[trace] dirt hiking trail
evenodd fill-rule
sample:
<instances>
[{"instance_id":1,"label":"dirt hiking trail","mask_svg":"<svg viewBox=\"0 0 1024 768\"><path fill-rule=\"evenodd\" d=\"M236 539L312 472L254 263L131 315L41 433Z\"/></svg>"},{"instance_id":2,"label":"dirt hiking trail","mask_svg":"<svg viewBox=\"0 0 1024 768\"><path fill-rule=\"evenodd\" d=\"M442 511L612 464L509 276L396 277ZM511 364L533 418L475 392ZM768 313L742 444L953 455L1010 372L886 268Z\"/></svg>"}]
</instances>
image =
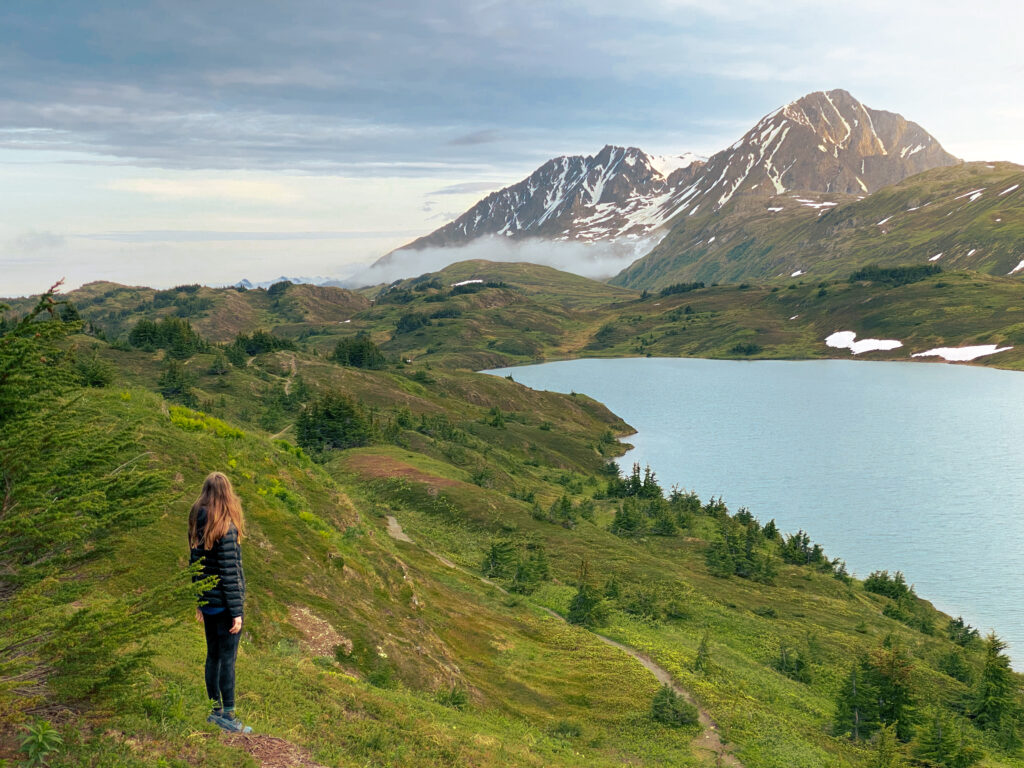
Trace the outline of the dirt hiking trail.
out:
<instances>
[{"instance_id":1,"label":"dirt hiking trail","mask_svg":"<svg viewBox=\"0 0 1024 768\"><path fill-rule=\"evenodd\" d=\"M693 743L694 748L701 752L709 755L716 767L743 768L743 764L739 760L724 743L719 734L717 725L706 709L702 707L692 694L674 681L670 673L646 655L635 649L603 635L592 631L593 635L608 645L626 653L650 671L661 684L670 686L674 691L697 709L702 731ZM428 549L422 549L447 567L458 570L492 587L505 594L509 594L506 589L494 582L454 563L450 560ZM413 540L406 534L395 516L389 514L386 518L388 535L397 541L414 544ZM561 621L566 621L562 615L548 608L540 606L544 612Z\"/></svg>"}]
</instances>

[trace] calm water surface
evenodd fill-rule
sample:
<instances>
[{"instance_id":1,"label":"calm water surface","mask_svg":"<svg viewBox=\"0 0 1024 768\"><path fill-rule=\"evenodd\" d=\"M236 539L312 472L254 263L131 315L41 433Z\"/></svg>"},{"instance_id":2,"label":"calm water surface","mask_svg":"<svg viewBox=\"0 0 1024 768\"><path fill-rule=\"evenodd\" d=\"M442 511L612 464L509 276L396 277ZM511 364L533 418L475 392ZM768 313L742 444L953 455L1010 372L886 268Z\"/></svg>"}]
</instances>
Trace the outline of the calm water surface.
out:
<instances>
[{"instance_id":1,"label":"calm water surface","mask_svg":"<svg viewBox=\"0 0 1024 768\"><path fill-rule=\"evenodd\" d=\"M732 511L746 505L763 523L774 517L783 531L805 530L833 557L842 557L861 578L876 569L902 570L921 595L949 614L960 615L984 632L993 628L1009 642L1016 669L1024 668L1024 373L951 365L851 361L759 362L641 358L560 362L492 371L538 389L584 393L600 400L639 431L628 439L636 447L619 461L627 469L634 461L651 465L665 489L675 484L706 497L722 495Z\"/></svg>"}]
</instances>

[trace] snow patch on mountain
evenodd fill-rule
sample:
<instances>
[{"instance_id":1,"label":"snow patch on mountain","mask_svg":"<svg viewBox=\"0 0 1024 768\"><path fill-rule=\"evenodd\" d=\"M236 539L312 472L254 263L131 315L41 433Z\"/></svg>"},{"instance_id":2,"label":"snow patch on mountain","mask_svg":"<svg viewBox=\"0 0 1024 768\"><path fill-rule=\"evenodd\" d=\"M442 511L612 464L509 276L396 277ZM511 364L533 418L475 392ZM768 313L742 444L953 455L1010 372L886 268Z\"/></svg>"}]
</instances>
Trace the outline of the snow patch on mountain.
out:
<instances>
[{"instance_id":1,"label":"snow patch on mountain","mask_svg":"<svg viewBox=\"0 0 1024 768\"><path fill-rule=\"evenodd\" d=\"M962 347L942 347L912 354L913 357L937 356L951 362L970 361L980 357L1011 350L1013 346L1001 347L993 345L981 345Z\"/></svg>"},{"instance_id":2,"label":"snow patch on mountain","mask_svg":"<svg viewBox=\"0 0 1024 768\"><path fill-rule=\"evenodd\" d=\"M660 174L667 179L671 174L680 169L689 167L695 163L700 162L705 162L707 158L691 153L686 153L679 155L647 155L650 166Z\"/></svg>"},{"instance_id":3,"label":"snow patch on mountain","mask_svg":"<svg viewBox=\"0 0 1024 768\"><path fill-rule=\"evenodd\" d=\"M742 198L762 198L771 213L781 209L772 199L787 194L807 195L796 204L814 209L820 217L837 205L834 195L864 195L924 170L958 162L919 126L894 113L870 109L844 90L811 93L767 114L731 146L706 159L692 153L652 155L636 147L606 146L595 154L557 157L537 168L528 178L491 194L455 220L399 250L458 246L482 237L592 243L660 239L676 218L710 215Z\"/></svg>"},{"instance_id":4,"label":"snow patch on mountain","mask_svg":"<svg viewBox=\"0 0 1024 768\"><path fill-rule=\"evenodd\" d=\"M856 340L856 333L851 331L838 331L826 337L825 342L827 346L834 348L848 348L852 354L856 355L871 351L896 349L902 346L902 341L888 339L866 339Z\"/></svg>"}]
</instances>

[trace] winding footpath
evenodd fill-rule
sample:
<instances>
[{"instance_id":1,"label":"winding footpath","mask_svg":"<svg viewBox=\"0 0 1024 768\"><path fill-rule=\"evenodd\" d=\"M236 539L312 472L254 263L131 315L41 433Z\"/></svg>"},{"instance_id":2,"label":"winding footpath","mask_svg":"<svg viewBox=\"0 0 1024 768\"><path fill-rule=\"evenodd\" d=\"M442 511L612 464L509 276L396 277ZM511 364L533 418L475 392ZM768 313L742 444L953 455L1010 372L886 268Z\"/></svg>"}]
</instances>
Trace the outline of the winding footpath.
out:
<instances>
[{"instance_id":1,"label":"winding footpath","mask_svg":"<svg viewBox=\"0 0 1024 768\"><path fill-rule=\"evenodd\" d=\"M591 631L593 635L606 644L619 650L630 656L650 671L661 684L670 686L676 693L697 709L702 732L694 741L694 746L698 751L709 754L716 767L743 768L742 764L721 739L717 725L706 709L701 706L692 694L677 683L666 669L638 650L599 633ZM422 549L447 567L457 570L490 586L504 594L509 594L508 590L490 579L479 575L426 548ZM414 544L413 540L406 534L395 516L389 514L386 518L388 535L394 540ZM538 606L547 614L561 621L567 621L562 615L553 610L543 606Z\"/></svg>"}]
</instances>

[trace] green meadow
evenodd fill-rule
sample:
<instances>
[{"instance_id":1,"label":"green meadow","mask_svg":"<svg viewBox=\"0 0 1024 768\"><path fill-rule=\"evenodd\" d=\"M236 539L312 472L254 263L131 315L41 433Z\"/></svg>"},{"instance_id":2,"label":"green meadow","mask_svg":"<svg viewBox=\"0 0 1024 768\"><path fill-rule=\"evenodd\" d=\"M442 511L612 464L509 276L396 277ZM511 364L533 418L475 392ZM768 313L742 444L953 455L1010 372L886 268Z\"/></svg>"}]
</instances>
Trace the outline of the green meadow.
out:
<instances>
[{"instance_id":1,"label":"green meadow","mask_svg":"<svg viewBox=\"0 0 1024 768\"><path fill-rule=\"evenodd\" d=\"M5 482L0 527L0 765L31 761L34 748L50 766L497 766L740 765L748 768L1021 765L1024 699L999 645L940 612L898 577L899 563L863 582L846 575L841 552L822 552L809 537L686 489L667 489L642 468L616 467L632 427L584 394L539 393L508 379L473 372L486 367L590 355L812 358L849 354L822 343L835 329L904 341L904 348L865 356L893 360L932 346L991 343L1016 347L981 364L1021 367L1024 296L1019 281L971 272L942 272L901 284L877 280L786 281L639 292L529 265L466 262L366 294L282 283L265 292L185 286L167 291L93 283L30 315L36 300L10 301L0 333L0 464ZM238 667L239 714L257 733L251 738L225 736L204 722L203 641L187 572L186 515L206 473L228 472L244 504L248 528L243 548L249 593ZM664 668L713 723L725 751L709 748L707 728L686 705L654 706L661 685L642 664L598 635L620 642Z\"/></svg>"}]
</instances>

